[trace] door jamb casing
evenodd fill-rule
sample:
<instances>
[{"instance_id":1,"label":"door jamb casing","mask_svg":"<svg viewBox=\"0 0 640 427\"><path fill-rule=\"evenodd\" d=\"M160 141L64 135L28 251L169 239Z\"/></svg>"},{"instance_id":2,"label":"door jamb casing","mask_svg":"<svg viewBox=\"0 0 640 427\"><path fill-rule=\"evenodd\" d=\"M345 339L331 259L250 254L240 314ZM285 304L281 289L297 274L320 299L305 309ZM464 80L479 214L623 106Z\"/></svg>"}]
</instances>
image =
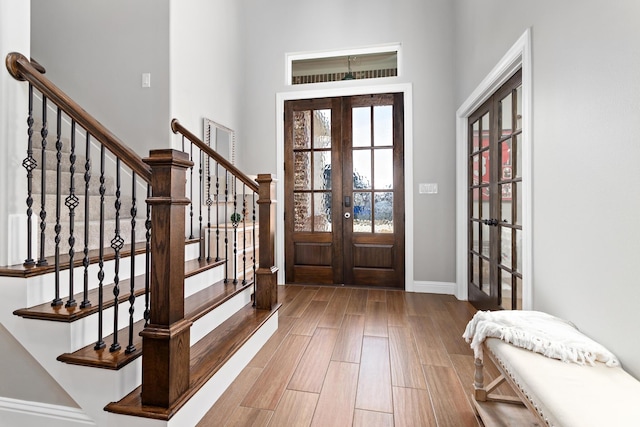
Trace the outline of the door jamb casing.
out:
<instances>
[{"instance_id":1,"label":"door jamb casing","mask_svg":"<svg viewBox=\"0 0 640 427\"><path fill-rule=\"evenodd\" d=\"M522 261L523 285L523 309L527 310L533 308L532 278L532 155L532 87L531 31L528 27L522 35L456 112L456 291L455 296L461 300L468 300L468 249L467 244L468 216L468 118L478 108L520 68L522 69L522 101L523 151L522 155L523 199L522 219L523 231Z\"/></svg>"},{"instance_id":2,"label":"door jamb casing","mask_svg":"<svg viewBox=\"0 0 640 427\"><path fill-rule=\"evenodd\" d=\"M277 165L276 172L278 179L276 185L276 192L277 200L284 201L284 112L285 101L315 98L337 97L389 93L404 93L404 173L405 195L404 217L405 227L405 291L415 291L413 264L413 189L413 134L412 83L406 83L380 85L334 88L280 92L276 94L276 157ZM276 203L276 265L284 266L284 203ZM284 268L280 268L278 274L278 284L285 284Z\"/></svg>"}]
</instances>

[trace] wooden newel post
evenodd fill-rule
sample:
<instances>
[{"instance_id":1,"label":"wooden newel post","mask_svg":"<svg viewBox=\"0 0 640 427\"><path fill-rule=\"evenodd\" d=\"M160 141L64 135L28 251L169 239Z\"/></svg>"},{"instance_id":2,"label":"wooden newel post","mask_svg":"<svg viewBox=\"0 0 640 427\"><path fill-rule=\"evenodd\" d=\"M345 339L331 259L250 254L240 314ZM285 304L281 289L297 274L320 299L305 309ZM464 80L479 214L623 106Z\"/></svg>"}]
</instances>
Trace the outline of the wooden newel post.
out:
<instances>
[{"instance_id":1,"label":"wooden newel post","mask_svg":"<svg viewBox=\"0 0 640 427\"><path fill-rule=\"evenodd\" d=\"M277 275L278 269L275 265L275 183L271 174L259 174L256 180L259 185L258 201L259 209L259 267L256 273L256 308L270 310L277 305Z\"/></svg>"},{"instance_id":2,"label":"wooden newel post","mask_svg":"<svg viewBox=\"0 0 640 427\"><path fill-rule=\"evenodd\" d=\"M153 234L151 241L151 249L150 322L140 334L143 338L142 383L142 405L156 406L164 408L170 407L189 387L190 353L190 332L191 322L184 319L184 262L185 240L185 205L189 205L189 199L185 197L186 171L192 165L187 154L169 149L150 151L150 157L143 160L152 167L152 196L146 201L152 206L151 227Z\"/></svg>"}]
</instances>

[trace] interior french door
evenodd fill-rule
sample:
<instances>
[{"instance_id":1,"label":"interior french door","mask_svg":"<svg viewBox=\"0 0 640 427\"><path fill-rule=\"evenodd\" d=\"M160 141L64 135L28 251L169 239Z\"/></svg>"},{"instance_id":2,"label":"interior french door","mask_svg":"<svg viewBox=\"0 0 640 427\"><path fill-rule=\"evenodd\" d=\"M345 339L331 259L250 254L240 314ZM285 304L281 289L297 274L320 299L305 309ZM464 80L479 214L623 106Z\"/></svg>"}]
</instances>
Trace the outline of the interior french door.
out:
<instances>
[{"instance_id":1,"label":"interior french door","mask_svg":"<svg viewBox=\"0 0 640 427\"><path fill-rule=\"evenodd\" d=\"M521 71L519 71L470 116L468 123L469 146L468 181L468 279L468 298L477 309L522 309L522 123Z\"/></svg>"},{"instance_id":2,"label":"interior french door","mask_svg":"<svg viewBox=\"0 0 640 427\"><path fill-rule=\"evenodd\" d=\"M288 101L285 105L285 269L286 283L336 284L404 288L404 184L403 161L403 94L398 94L371 95Z\"/></svg>"}]
</instances>

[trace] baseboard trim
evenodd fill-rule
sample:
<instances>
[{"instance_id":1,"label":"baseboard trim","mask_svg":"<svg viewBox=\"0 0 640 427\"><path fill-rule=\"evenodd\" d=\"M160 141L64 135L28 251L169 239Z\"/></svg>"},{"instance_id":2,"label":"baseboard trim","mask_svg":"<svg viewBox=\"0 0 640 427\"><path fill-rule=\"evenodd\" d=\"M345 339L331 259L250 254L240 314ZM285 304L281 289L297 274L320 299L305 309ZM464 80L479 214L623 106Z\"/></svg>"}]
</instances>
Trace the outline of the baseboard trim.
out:
<instances>
[{"instance_id":1,"label":"baseboard trim","mask_svg":"<svg viewBox=\"0 0 640 427\"><path fill-rule=\"evenodd\" d=\"M413 292L423 293L444 294L451 295L455 295L456 288L456 284L452 282L446 282L424 281L414 281Z\"/></svg>"},{"instance_id":2,"label":"baseboard trim","mask_svg":"<svg viewBox=\"0 0 640 427\"><path fill-rule=\"evenodd\" d=\"M15 399L4 397L0 397L0 417L5 421L8 419L12 420L13 425L34 426L45 425L50 426L54 425L79 426L96 426L95 422L80 409L71 407ZM47 418L47 423L42 421ZM55 421L53 424L48 421Z\"/></svg>"}]
</instances>

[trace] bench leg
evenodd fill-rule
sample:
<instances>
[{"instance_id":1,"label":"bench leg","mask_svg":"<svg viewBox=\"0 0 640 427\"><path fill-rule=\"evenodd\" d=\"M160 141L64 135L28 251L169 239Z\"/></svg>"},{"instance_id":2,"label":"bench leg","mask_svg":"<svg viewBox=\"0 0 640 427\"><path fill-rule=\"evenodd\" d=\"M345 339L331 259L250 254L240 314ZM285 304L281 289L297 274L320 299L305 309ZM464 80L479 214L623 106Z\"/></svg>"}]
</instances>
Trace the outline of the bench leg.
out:
<instances>
[{"instance_id":1,"label":"bench leg","mask_svg":"<svg viewBox=\"0 0 640 427\"><path fill-rule=\"evenodd\" d=\"M475 365L474 388L474 397L476 401L487 401L488 393L484 386L484 374L483 372L484 368L482 360L476 358L474 363Z\"/></svg>"}]
</instances>

